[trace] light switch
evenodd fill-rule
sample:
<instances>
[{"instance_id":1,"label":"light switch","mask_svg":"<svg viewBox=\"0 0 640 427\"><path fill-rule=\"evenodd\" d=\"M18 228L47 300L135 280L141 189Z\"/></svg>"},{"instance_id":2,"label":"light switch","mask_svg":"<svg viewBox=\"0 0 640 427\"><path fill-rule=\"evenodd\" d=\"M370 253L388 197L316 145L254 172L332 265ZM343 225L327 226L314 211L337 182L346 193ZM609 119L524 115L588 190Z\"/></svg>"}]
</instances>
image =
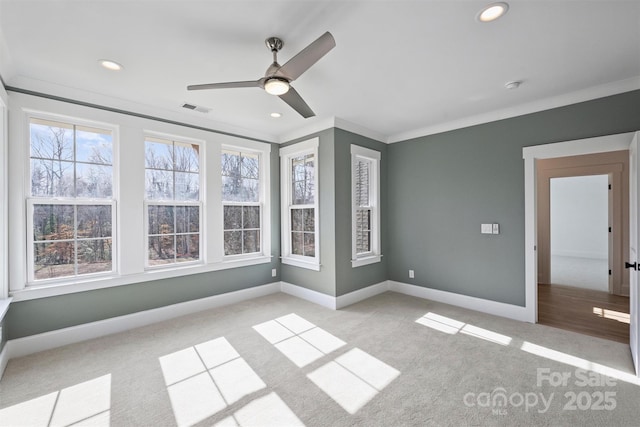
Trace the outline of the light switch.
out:
<instances>
[{"instance_id":1,"label":"light switch","mask_svg":"<svg viewBox=\"0 0 640 427\"><path fill-rule=\"evenodd\" d=\"M493 224L481 224L481 234L493 234Z\"/></svg>"},{"instance_id":2,"label":"light switch","mask_svg":"<svg viewBox=\"0 0 640 427\"><path fill-rule=\"evenodd\" d=\"M499 224L492 224L492 234L499 234Z\"/></svg>"}]
</instances>

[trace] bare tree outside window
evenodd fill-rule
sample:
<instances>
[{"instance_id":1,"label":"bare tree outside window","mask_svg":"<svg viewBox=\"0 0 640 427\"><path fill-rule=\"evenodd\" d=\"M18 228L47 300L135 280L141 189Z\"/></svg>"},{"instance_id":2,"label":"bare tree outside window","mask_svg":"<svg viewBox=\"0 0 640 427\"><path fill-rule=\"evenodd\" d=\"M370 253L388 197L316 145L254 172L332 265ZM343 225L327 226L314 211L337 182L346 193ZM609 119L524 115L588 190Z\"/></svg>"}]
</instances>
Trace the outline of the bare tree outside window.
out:
<instances>
[{"instance_id":1,"label":"bare tree outside window","mask_svg":"<svg viewBox=\"0 0 640 427\"><path fill-rule=\"evenodd\" d=\"M200 150L200 145L148 137L145 140L145 172L146 178L145 187L148 251L148 266L154 266L199 261L200 257Z\"/></svg>"},{"instance_id":2,"label":"bare tree outside window","mask_svg":"<svg viewBox=\"0 0 640 427\"><path fill-rule=\"evenodd\" d=\"M311 153L294 157L290 160L291 164L291 205L290 209L291 221L291 254L309 257L315 257L315 210L314 206L315 194L315 155Z\"/></svg>"},{"instance_id":3,"label":"bare tree outside window","mask_svg":"<svg viewBox=\"0 0 640 427\"><path fill-rule=\"evenodd\" d=\"M72 124L32 118L30 122L31 198L29 202L33 235L33 259L31 274L34 280L50 279L97 273L111 272L113 255L113 194L112 133L108 130L80 126Z\"/></svg>"},{"instance_id":4,"label":"bare tree outside window","mask_svg":"<svg viewBox=\"0 0 640 427\"><path fill-rule=\"evenodd\" d=\"M257 253L261 251L261 218L260 175L260 157L256 154L237 151L223 150L221 157L223 214L223 223L224 255L238 255L250 253Z\"/></svg>"}]
</instances>

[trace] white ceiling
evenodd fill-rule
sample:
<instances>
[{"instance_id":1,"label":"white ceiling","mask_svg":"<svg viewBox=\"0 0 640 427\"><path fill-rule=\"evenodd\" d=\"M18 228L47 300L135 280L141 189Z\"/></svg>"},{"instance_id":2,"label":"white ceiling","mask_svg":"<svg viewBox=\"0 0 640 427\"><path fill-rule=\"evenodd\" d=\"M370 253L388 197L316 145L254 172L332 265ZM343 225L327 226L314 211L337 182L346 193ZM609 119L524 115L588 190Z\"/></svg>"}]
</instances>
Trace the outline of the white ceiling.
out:
<instances>
[{"instance_id":1,"label":"white ceiling","mask_svg":"<svg viewBox=\"0 0 640 427\"><path fill-rule=\"evenodd\" d=\"M474 16L488 1L254 1L48 0L0 0L0 73L6 85L121 108L279 142L309 129L331 123L349 124L378 139L391 142L423 134L640 88L640 1L549 1L511 0L509 13L493 23L478 23ZM277 98L255 88L189 92L185 88L189 84L259 79L272 61L263 39L276 35L285 41L278 60L282 64L327 30L333 34L338 45L293 84L318 116L305 120ZM100 68L97 59L109 58L124 64L125 70L116 73ZM180 108L184 101L211 108L207 115ZM505 82L522 79L523 84L518 90L505 90ZM284 114L279 120L268 115L275 111Z\"/></svg>"}]
</instances>

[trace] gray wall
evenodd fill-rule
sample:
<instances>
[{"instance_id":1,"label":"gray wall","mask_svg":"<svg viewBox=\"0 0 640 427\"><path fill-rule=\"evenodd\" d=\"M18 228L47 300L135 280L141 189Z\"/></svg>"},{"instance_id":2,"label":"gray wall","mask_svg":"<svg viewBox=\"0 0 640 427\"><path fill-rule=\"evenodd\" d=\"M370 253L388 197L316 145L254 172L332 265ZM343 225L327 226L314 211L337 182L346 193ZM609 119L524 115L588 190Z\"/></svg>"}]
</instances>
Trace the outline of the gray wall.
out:
<instances>
[{"instance_id":1,"label":"gray wall","mask_svg":"<svg viewBox=\"0 0 640 427\"><path fill-rule=\"evenodd\" d=\"M335 244L336 266L336 295L342 295L387 280L387 254L389 248L387 234L387 219L388 215L387 192L387 144L382 143L362 136L339 129L335 129L335 202L336 210L335 215L336 221ZM381 245L383 257L381 262L355 268L351 264L352 253L351 192L351 144L358 145L381 152L380 190L381 194Z\"/></svg>"},{"instance_id":2,"label":"gray wall","mask_svg":"<svg viewBox=\"0 0 640 427\"><path fill-rule=\"evenodd\" d=\"M271 154L272 216L272 263L34 300L12 303L4 323L10 340L21 337L282 280L333 296L340 295L388 279L524 306L524 190L522 147L631 131L640 130L640 90L624 94L385 146L369 139L337 129L331 129L300 139L304 140L317 135L320 139L320 196L321 272L280 265L279 146L274 146ZM350 207L349 146L352 142L382 152L382 243L384 258L381 264L352 269L350 265ZM498 222L501 226L501 234L496 236L479 235L482 222ZM408 279L407 272L410 268L416 271L416 279ZM280 269L278 277L271 278L271 268Z\"/></svg>"},{"instance_id":3,"label":"gray wall","mask_svg":"<svg viewBox=\"0 0 640 427\"><path fill-rule=\"evenodd\" d=\"M283 281L307 288L331 296L339 296L387 280L386 258L379 263L355 268L351 267L351 144L360 145L381 152L381 191L382 207L381 212L382 246L384 254L387 248L386 227L387 208L386 201L386 159L387 145L365 137L339 129L333 128L283 144L285 146L319 136L319 181L321 268L319 272L289 265L282 265L282 273Z\"/></svg>"},{"instance_id":4,"label":"gray wall","mask_svg":"<svg viewBox=\"0 0 640 427\"><path fill-rule=\"evenodd\" d=\"M206 273L189 275L181 277L140 283L97 290L12 303L5 319L9 340L109 318L202 298L279 281L281 276L271 277L271 268L279 269L280 231L279 168L278 145L273 144L271 152L271 199L272 259L271 263Z\"/></svg>"},{"instance_id":5,"label":"gray wall","mask_svg":"<svg viewBox=\"0 0 640 427\"><path fill-rule=\"evenodd\" d=\"M390 207L387 224L390 251L387 255L389 279L431 288L523 306L525 301L524 268L524 169L522 157L522 147L640 130L640 90L622 94L527 115L415 139L390 145L388 149L388 203ZM480 223L500 223L501 235L480 235ZM415 279L408 279L408 269L415 269Z\"/></svg>"}]
</instances>

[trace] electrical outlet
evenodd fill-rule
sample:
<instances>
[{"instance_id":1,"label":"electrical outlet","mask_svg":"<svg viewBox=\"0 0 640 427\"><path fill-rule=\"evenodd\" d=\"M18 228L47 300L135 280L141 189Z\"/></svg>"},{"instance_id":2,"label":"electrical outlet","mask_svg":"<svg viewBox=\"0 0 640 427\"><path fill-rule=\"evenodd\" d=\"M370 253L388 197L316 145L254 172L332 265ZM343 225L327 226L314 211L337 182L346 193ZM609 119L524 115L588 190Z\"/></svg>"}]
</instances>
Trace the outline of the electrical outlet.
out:
<instances>
[{"instance_id":1,"label":"electrical outlet","mask_svg":"<svg viewBox=\"0 0 640 427\"><path fill-rule=\"evenodd\" d=\"M409 270L409 278L414 278L414 270Z\"/></svg>"},{"instance_id":2,"label":"electrical outlet","mask_svg":"<svg viewBox=\"0 0 640 427\"><path fill-rule=\"evenodd\" d=\"M496 223L492 224L492 234L499 234L499 224L494 224Z\"/></svg>"},{"instance_id":3,"label":"electrical outlet","mask_svg":"<svg viewBox=\"0 0 640 427\"><path fill-rule=\"evenodd\" d=\"M276 277L277 275L277 270L274 268L271 273L272 273L272 277Z\"/></svg>"}]
</instances>

